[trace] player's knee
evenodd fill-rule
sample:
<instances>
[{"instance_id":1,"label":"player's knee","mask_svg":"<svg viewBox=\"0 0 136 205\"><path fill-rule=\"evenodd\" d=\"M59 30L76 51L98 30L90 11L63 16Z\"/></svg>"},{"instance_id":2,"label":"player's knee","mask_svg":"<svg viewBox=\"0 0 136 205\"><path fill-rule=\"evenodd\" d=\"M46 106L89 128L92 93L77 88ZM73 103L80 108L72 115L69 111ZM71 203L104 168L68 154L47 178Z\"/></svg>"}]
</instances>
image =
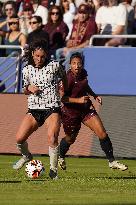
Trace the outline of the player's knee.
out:
<instances>
[{"instance_id":1,"label":"player's knee","mask_svg":"<svg viewBox=\"0 0 136 205\"><path fill-rule=\"evenodd\" d=\"M99 139L103 139L107 137L107 135L106 131L100 131L98 134Z\"/></svg>"},{"instance_id":2,"label":"player's knee","mask_svg":"<svg viewBox=\"0 0 136 205\"><path fill-rule=\"evenodd\" d=\"M19 139L17 140L16 141L17 144L22 144L24 142L20 139Z\"/></svg>"},{"instance_id":3,"label":"player's knee","mask_svg":"<svg viewBox=\"0 0 136 205\"><path fill-rule=\"evenodd\" d=\"M17 134L16 135L16 143L20 144L24 142L22 141L24 141L22 136Z\"/></svg>"},{"instance_id":4,"label":"player's knee","mask_svg":"<svg viewBox=\"0 0 136 205\"><path fill-rule=\"evenodd\" d=\"M70 135L65 137L66 142L71 145L72 144L75 142L77 134L76 136L76 134L72 134Z\"/></svg>"},{"instance_id":5,"label":"player's knee","mask_svg":"<svg viewBox=\"0 0 136 205\"><path fill-rule=\"evenodd\" d=\"M57 146L58 144L58 136L54 134L48 134L48 142L50 146Z\"/></svg>"},{"instance_id":6,"label":"player's knee","mask_svg":"<svg viewBox=\"0 0 136 205\"><path fill-rule=\"evenodd\" d=\"M70 143L70 145L74 143L75 141L76 140L69 138L71 139L66 140L69 145Z\"/></svg>"}]
</instances>

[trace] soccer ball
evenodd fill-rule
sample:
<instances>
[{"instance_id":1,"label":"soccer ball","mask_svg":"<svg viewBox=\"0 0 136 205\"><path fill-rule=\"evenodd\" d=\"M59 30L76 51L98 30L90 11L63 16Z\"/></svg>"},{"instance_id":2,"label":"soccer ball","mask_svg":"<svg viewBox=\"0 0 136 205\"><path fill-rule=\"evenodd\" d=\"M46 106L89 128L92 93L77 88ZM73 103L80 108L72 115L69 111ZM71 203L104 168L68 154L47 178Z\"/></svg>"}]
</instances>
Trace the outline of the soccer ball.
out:
<instances>
[{"instance_id":1,"label":"soccer ball","mask_svg":"<svg viewBox=\"0 0 136 205\"><path fill-rule=\"evenodd\" d=\"M35 179L41 176L45 171L45 169L41 161L39 160L33 160L29 162L26 164L26 166L25 171L27 176L32 179Z\"/></svg>"}]
</instances>

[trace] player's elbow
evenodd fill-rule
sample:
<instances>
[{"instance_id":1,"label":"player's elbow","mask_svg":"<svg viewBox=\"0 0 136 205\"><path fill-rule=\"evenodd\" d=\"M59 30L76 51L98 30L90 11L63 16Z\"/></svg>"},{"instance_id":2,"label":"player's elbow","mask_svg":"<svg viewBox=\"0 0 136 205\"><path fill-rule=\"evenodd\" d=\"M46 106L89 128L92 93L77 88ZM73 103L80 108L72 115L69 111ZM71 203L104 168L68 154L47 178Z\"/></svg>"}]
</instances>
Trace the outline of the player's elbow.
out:
<instances>
[{"instance_id":1,"label":"player's elbow","mask_svg":"<svg viewBox=\"0 0 136 205\"><path fill-rule=\"evenodd\" d=\"M22 89L22 90L25 95L29 95L31 93L25 88Z\"/></svg>"}]
</instances>

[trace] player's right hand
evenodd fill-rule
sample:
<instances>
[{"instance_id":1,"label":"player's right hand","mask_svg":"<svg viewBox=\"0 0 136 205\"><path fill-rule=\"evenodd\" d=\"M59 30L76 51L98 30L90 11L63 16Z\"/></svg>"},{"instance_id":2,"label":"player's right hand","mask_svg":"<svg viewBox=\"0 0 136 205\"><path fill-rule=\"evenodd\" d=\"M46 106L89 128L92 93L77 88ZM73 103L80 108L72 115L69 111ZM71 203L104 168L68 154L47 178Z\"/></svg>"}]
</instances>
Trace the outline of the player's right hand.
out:
<instances>
[{"instance_id":1,"label":"player's right hand","mask_svg":"<svg viewBox=\"0 0 136 205\"><path fill-rule=\"evenodd\" d=\"M89 99L89 96L84 96L79 98L79 103L87 103Z\"/></svg>"},{"instance_id":2,"label":"player's right hand","mask_svg":"<svg viewBox=\"0 0 136 205\"><path fill-rule=\"evenodd\" d=\"M33 85L29 85L28 88L29 91L34 94L38 94L38 93L40 90L37 86Z\"/></svg>"}]
</instances>

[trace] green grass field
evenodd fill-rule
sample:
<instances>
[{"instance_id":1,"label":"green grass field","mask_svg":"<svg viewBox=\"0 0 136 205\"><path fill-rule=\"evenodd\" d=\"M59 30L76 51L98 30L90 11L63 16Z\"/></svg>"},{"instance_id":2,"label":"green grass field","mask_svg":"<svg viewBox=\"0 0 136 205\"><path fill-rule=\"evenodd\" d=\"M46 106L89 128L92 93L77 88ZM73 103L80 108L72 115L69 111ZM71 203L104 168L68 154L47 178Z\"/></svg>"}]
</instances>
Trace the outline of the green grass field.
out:
<instances>
[{"instance_id":1,"label":"green grass field","mask_svg":"<svg viewBox=\"0 0 136 205\"><path fill-rule=\"evenodd\" d=\"M115 205L132 205L130 204L136 205L136 164L134 160L121 160L129 166L128 170L123 172L118 170L111 170L107 165L107 160L103 159L81 158L66 158L68 170L64 171L59 170L59 180L55 181L50 180L48 176L49 166L49 157L33 157L36 159L40 159L43 163L46 170L44 175L40 178L36 180L31 180L26 177L25 174L24 168L23 168L17 172L12 169L13 162L17 160L20 156L6 156L0 155L0 205L55 205Z\"/></svg>"}]
</instances>

